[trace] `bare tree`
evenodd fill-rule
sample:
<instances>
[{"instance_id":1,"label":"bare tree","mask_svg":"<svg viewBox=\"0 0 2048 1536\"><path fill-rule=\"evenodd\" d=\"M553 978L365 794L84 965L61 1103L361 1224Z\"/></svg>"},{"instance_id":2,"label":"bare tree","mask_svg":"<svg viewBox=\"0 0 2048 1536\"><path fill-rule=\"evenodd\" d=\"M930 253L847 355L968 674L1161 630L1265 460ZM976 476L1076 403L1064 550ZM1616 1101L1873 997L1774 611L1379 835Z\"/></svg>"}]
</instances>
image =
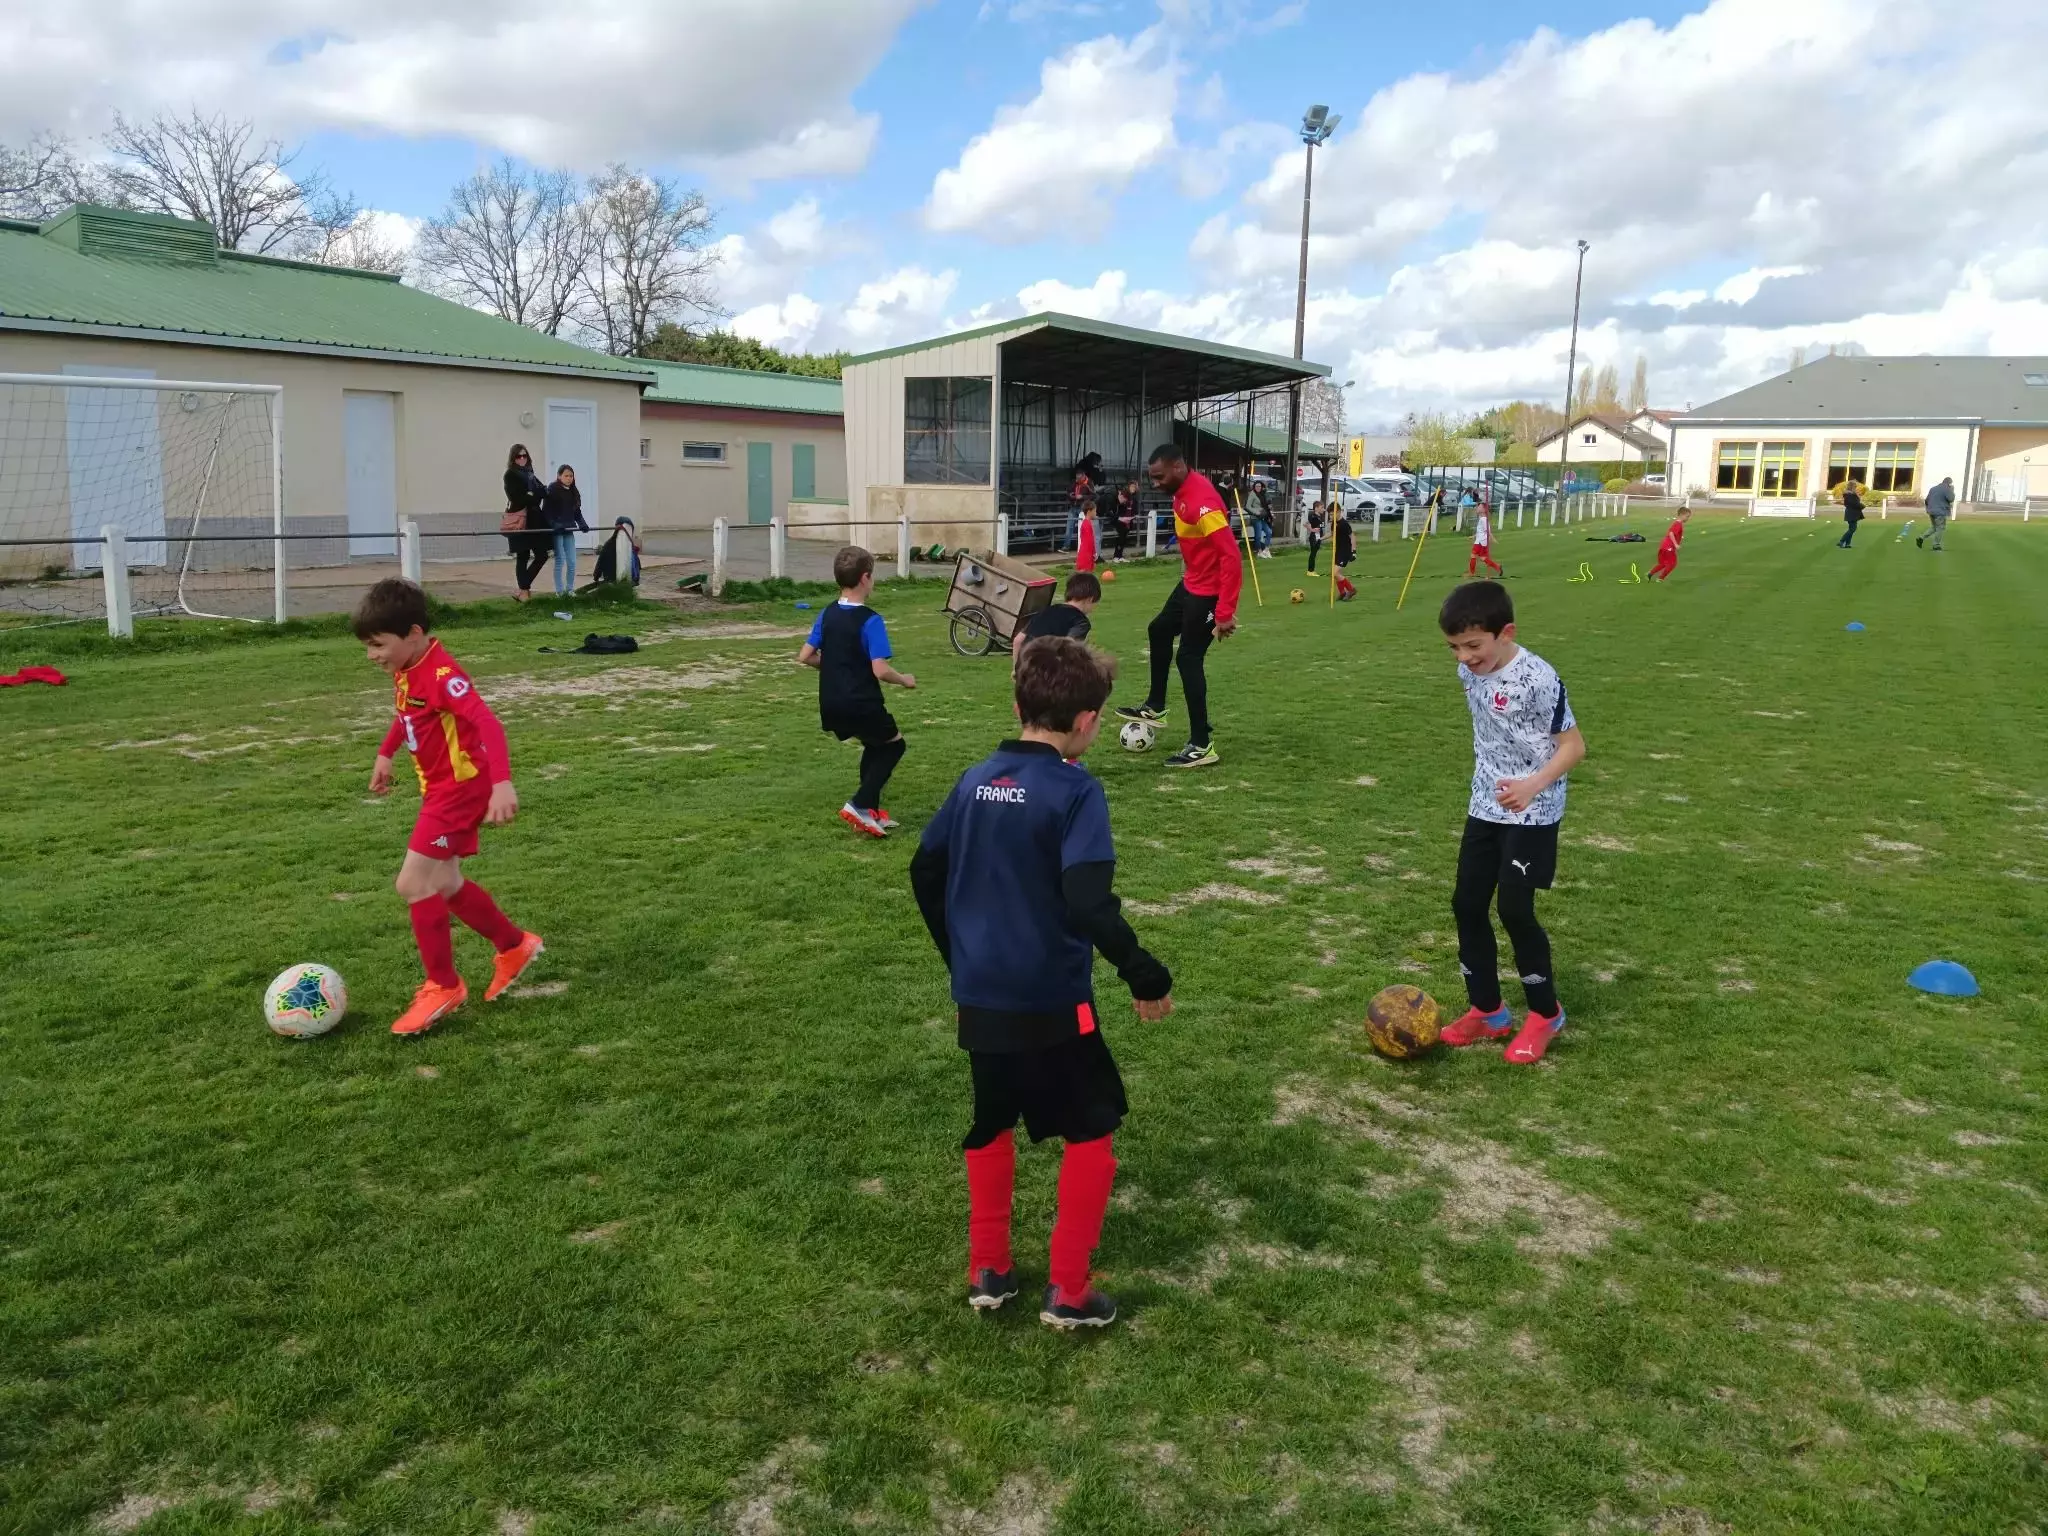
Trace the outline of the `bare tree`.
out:
<instances>
[{"instance_id":1,"label":"bare tree","mask_svg":"<svg viewBox=\"0 0 2048 1536\"><path fill-rule=\"evenodd\" d=\"M1593 409L1608 413L1618 412L1620 408L1618 371L1612 363L1601 366L1594 387Z\"/></svg>"},{"instance_id":2,"label":"bare tree","mask_svg":"<svg viewBox=\"0 0 2048 1536\"><path fill-rule=\"evenodd\" d=\"M578 201L576 181L568 172L528 171L505 159L454 188L444 212L421 230L418 261L430 285L447 296L549 334L558 334L571 320L580 298L591 245L591 224L587 209Z\"/></svg>"},{"instance_id":3,"label":"bare tree","mask_svg":"<svg viewBox=\"0 0 2048 1536\"><path fill-rule=\"evenodd\" d=\"M97 192L91 171L79 161L69 140L57 134L41 133L22 146L0 145L0 216L40 221L51 217L75 202L94 201Z\"/></svg>"},{"instance_id":4,"label":"bare tree","mask_svg":"<svg viewBox=\"0 0 2048 1536\"><path fill-rule=\"evenodd\" d=\"M664 321L688 329L684 316L720 317L712 280L718 258L707 242L716 217L700 193L615 163L590 183L587 204L591 252L582 276L583 322L606 352L622 356L635 355Z\"/></svg>"},{"instance_id":5,"label":"bare tree","mask_svg":"<svg viewBox=\"0 0 2048 1536\"><path fill-rule=\"evenodd\" d=\"M306 259L323 264L404 277L411 265L411 253L406 247L383 238L377 231L373 215L363 212L344 228L324 230L318 248L309 248L300 253Z\"/></svg>"},{"instance_id":6,"label":"bare tree","mask_svg":"<svg viewBox=\"0 0 2048 1536\"><path fill-rule=\"evenodd\" d=\"M294 172L298 153L276 139L258 139L253 124L192 109L181 116L161 115L146 122L133 122L118 114L104 142L115 158L105 174L110 191L125 206L210 223L223 248L281 255L317 255L335 234L354 225L361 211L351 198L336 193L322 171Z\"/></svg>"},{"instance_id":7,"label":"bare tree","mask_svg":"<svg viewBox=\"0 0 2048 1536\"><path fill-rule=\"evenodd\" d=\"M1633 415L1647 409L1648 395L1648 363L1646 354L1639 353L1636 360L1627 402L1628 412Z\"/></svg>"}]
</instances>

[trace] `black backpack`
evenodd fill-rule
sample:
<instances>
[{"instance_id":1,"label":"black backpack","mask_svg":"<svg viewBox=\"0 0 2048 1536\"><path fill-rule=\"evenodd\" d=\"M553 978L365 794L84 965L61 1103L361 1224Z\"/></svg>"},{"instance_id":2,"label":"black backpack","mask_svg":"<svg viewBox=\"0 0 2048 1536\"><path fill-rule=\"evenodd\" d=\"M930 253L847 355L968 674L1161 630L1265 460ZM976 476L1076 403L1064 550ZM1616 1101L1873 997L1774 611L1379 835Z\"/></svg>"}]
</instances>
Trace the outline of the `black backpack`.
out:
<instances>
[{"instance_id":1,"label":"black backpack","mask_svg":"<svg viewBox=\"0 0 2048 1536\"><path fill-rule=\"evenodd\" d=\"M606 655L630 654L638 651L637 639L628 635L601 635L591 633L586 635L583 645L566 651L553 647L540 647L541 653L558 654L583 654Z\"/></svg>"}]
</instances>

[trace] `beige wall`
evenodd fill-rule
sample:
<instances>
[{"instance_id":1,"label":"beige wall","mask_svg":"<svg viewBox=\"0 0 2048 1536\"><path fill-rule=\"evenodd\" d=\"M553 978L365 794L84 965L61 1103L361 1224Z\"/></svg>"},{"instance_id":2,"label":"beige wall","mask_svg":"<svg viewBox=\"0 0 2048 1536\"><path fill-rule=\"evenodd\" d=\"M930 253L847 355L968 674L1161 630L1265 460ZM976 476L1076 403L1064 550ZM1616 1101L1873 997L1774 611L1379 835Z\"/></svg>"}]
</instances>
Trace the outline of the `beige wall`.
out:
<instances>
[{"instance_id":1,"label":"beige wall","mask_svg":"<svg viewBox=\"0 0 2048 1536\"><path fill-rule=\"evenodd\" d=\"M2003 503L2048 495L2048 431L2041 428L1984 428L1980 434L1979 457L1982 473L1972 492Z\"/></svg>"},{"instance_id":2,"label":"beige wall","mask_svg":"<svg viewBox=\"0 0 2048 1536\"><path fill-rule=\"evenodd\" d=\"M773 516L788 518L793 486L795 445L809 443L815 450L815 500L842 501L847 495L846 443L843 417L822 415L805 422L780 413L747 420L655 414L644 410L636 437L649 440L649 456L639 467L643 529L702 528L721 516L731 525L748 523L748 444L767 441L773 448ZM727 453L723 465L682 462L683 443L724 443Z\"/></svg>"},{"instance_id":3,"label":"beige wall","mask_svg":"<svg viewBox=\"0 0 2048 1536\"><path fill-rule=\"evenodd\" d=\"M1959 497L1964 496L1974 428L1965 427L1934 427L1922 425L1842 423L1825 426L1748 424L1681 426L1676 429L1671 485L1675 495L1700 488L1712 495L1721 443L1799 442L1805 449L1801 496L1824 490L1831 447L1835 442L1909 441L1919 444L1916 491L1921 493L1947 476L1954 479ZM1729 497L1747 500L1747 493L1730 493Z\"/></svg>"},{"instance_id":4,"label":"beige wall","mask_svg":"<svg viewBox=\"0 0 2048 1536\"><path fill-rule=\"evenodd\" d=\"M286 518L321 521L305 531L345 531L344 392L394 393L398 517L416 519L428 532L495 531L503 505L501 479L510 443L525 440L539 463L545 454L547 400L588 400L596 404L599 458L595 466L578 466L587 499L603 517L641 517L639 390L635 384L536 372L403 363L183 344L0 332L0 371L60 374L67 366L152 370L158 378L279 384L284 390L283 474ZM25 497L19 480L0 484L0 522L44 518L59 538L70 533L64 486L63 410L56 407L54 449L41 487ZM270 516L267 479L245 509L209 502L209 515ZM504 550L494 538L428 547L429 557ZM167 461L166 511L175 527L178 491Z\"/></svg>"}]
</instances>

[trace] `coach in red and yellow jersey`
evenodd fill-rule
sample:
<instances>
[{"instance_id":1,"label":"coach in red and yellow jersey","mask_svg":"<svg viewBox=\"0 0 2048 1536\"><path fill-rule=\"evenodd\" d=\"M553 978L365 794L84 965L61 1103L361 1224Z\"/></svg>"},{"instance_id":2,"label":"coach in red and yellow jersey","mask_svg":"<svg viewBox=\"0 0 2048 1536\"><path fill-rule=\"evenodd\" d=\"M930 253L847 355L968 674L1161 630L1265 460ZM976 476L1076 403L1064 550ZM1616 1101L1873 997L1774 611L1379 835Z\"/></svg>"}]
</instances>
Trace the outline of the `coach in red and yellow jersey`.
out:
<instances>
[{"instance_id":1,"label":"coach in red and yellow jersey","mask_svg":"<svg viewBox=\"0 0 2048 1536\"><path fill-rule=\"evenodd\" d=\"M1204 659L1211 640L1227 638L1236 629L1236 610L1243 577L1241 553L1220 494L1209 478L1190 469L1180 448L1169 443L1154 450L1147 465L1155 488L1172 492L1176 535L1185 573L1148 629L1150 645L1150 690L1143 705L1119 707L1117 716L1156 725L1165 721L1166 691L1176 638L1179 642L1178 667L1191 722L1188 745L1168 759L1169 768L1197 768L1218 764L1207 708Z\"/></svg>"}]
</instances>

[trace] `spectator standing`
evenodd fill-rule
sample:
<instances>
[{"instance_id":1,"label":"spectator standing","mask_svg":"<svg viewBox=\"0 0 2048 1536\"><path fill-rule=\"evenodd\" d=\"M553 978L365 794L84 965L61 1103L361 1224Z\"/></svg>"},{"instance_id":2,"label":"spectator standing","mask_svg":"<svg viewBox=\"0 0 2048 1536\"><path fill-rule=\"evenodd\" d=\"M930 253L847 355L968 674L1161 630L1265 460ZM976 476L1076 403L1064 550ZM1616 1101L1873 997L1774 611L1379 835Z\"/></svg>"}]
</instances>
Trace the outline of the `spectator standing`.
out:
<instances>
[{"instance_id":1,"label":"spectator standing","mask_svg":"<svg viewBox=\"0 0 2048 1536\"><path fill-rule=\"evenodd\" d=\"M1843 513L1846 526L1844 534L1838 542L1838 548L1852 548L1854 534L1865 514L1859 488L1854 481L1847 481L1842 488Z\"/></svg>"},{"instance_id":2,"label":"spectator standing","mask_svg":"<svg viewBox=\"0 0 2048 1536\"><path fill-rule=\"evenodd\" d=\"M1271 558L1271 543L1274 531L1269 502L1263 486L1257 479L1250 481L1250 492L1247 503L1253 525L1254 542L1258 558Z\"/></svg>"},{"instance_id":3,"label":"spectator standing","mask_svg":"<svg viewBox=\"0 0 2048 1536\"><path fill-rule=\"evenodd\" d=\"M1124 563L1129 539L1140 511L1138 488L1136 481L1130 481L1124 489L1116 493L1114 514L1115 534L1114 563Z\"/></svg>"},{"instance_id":4,"label":"spectator standing","mask_svg":"<svg viewBox=\"0 0 2048 1536\"><path fill-rule=\"evenodd\" d=\"M543 500L543 516L552 533L555 593L559 597L566 597L573 592L576 580L577 552L575 540L578 531L590 531L582 513L580 492L575 482L575 473L571 465L560 465L556 480L547 486Z\"/></svg>"},{"instance_id":5,"label":"spectator standing","mask_svg":"<svg viewBox=\"0 0 2048 1536\"><path fill-rule=\"evenodd\" d=\"M1947 476L1925 497L1930 526L1929 533L1915 538L1916 547L1928 547L1937 552L1943 551L1943 536L1946 525L1953 513L1955 496L1952 478Z\"/></svg>"},{"instance_id":6,"label":"spectator standing","mask_svg":"<svg viewBox=\"0 0 2048 1536\"><path fill-rule=\"evenodd\" d=\"M1322 544L1326 521L1322 502L1318 500L1312 503L1307 515L1306 537L1309 554L1307 570L1310 575L1316 574L1316 561Z\"/></svg>"},{"instance_id":7,"label":"spectator standing","mask_svg":"<svg viewBox=\"0 0 2048 1536\"><path fill-rule=\"evenodd\" d=\"M552 541L542 510L545 487L531 467L530 455L524 445L516 443L510 449L503 481L507 509L501 518L501 531L507 536L509 549L515 560L516 601L529 601L532 581L546 560Z\"/></svg>"}]
</instances>

